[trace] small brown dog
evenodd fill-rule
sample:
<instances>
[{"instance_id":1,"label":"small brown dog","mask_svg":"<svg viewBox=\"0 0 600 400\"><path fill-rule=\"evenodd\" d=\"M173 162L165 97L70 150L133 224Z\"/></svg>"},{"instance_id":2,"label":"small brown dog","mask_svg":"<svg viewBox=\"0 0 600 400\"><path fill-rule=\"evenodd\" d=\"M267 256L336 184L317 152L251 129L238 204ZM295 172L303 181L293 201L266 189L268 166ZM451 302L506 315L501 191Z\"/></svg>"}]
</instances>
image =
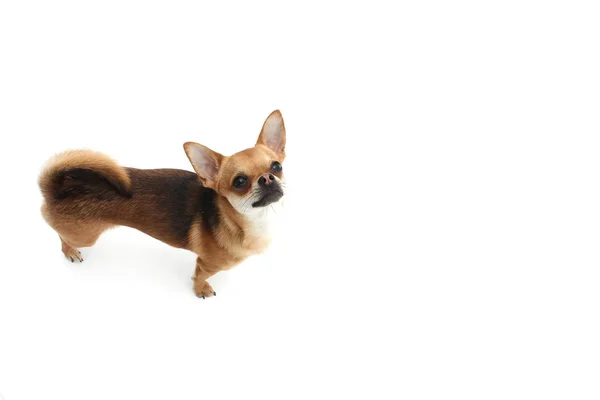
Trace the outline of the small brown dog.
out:
<instances>
[{"instance_id":1,"label":"small brown dog","mask_svg":"<svg viewBox=\"0 0 600 400\"><path fill-rule=\"evenodd\" d=\"M269 244L273 231L273 218L282 202L284 183L282 166L285 156L286 131L281 113L277 109L266 119L255 146L227 157L196 143L188 142L184 144L184 149L197 175L186 170L166 169L144 170L120 166L106 155L88 150L65 151L51 159L40 175L39 184L45 201L42 207L42 214L49 225L59 233L64 254L71 262L83 260L77 248L92 246L105 229L120 225L132 227L172 246L189 250L197 254L196 269L193 277L195 294L202 298L217 295L205 280L221 270L229 269L251 255L264 251Z\"/></svg>"}]
</instances>

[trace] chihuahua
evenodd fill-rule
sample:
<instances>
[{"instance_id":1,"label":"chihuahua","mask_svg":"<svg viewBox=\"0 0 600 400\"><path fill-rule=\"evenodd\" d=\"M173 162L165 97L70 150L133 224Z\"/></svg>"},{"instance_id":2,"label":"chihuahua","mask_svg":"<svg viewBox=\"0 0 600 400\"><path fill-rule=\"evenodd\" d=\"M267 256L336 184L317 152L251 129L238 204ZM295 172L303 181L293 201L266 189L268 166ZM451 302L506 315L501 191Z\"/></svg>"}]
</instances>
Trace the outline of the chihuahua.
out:
<instances>
[{"instance_id":1,"label":"chihuahua","mask_svg":"<svg viewBox=\"0 0 600 400\"><path fill-rule=\"evenodd\" d=\"M65 257L72 262L84 261L78 248L92 246L105 230L119 225L132 227L172 246L189 250L197 255L193 284L195 295L204 298L217 295L206 280L217 272L231 268L249 256L265 251L273 235L273 217L281 206L285 186L282 164L285 158L286 131L281 113L276 109L265 121L255 146L230 156L224 156L202 145L192 142L185 143L183 147L196 173L174 169L151 169L147 170L123 167L104 154L88 150L75 150L63 152L50 159L39 178L39 185L45 201L42 207L42 216L59 235Z\"/></svg>"}]
</instances>

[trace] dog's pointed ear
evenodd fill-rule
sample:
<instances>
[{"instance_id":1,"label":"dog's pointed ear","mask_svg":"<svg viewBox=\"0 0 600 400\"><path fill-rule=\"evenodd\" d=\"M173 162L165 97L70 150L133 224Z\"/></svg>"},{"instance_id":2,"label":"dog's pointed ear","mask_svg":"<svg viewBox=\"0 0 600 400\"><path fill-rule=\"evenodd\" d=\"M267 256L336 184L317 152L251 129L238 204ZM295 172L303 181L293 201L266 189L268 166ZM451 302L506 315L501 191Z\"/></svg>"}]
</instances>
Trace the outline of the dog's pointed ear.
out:
<instances>
[{"instance_id":1,"label":"dog's pointed ear","mask_svg":"<svg viewBox=\"0 0 600 400\"><path fill-rule=\"evenodd\" d=\"M216 178L222 163L223 157L222 155L200 144L192 142L186 142L184 145L184 150L194 169L201 179L205 186L215 189Z\"/></svg>"},{"instance_id":2,"label":"dog's pointed ear","mask_svg":"<svg viewBox=\"0 0 600 400\"><path fill-rule=\"evenodd\" d=\"M267 118L264 123L260 134L256 144L265 146L272 150L280 156L285 158L286 132L282 115L279 110L274 110Z\"/></svg>"}]
</instances>

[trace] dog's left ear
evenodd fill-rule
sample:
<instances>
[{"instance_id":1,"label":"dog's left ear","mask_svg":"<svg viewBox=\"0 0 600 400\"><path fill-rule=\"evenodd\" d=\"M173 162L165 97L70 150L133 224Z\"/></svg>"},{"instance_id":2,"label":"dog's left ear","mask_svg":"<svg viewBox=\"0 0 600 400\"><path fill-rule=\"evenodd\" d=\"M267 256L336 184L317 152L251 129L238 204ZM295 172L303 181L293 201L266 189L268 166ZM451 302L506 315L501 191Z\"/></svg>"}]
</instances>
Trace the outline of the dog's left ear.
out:
<instances>
[{"instance_id":1,"label":"dog's left ear","mask_svg":"<svg viewBox=\"0 0 600 400\"><path fill-rule=\"evenodd\" d=\"M184 149L194 169L199 176L204 185L215 190L217 176L223 160L223 156L220 154L200 144L192 142L186 142L184 145Z\"/></svg>"},{"instance_id":2,"label":"dog's left ear","mask_svg":"<svg viewBox=\"0 0 600 400\"><path fill-rule=\"evenodd\" d=\"M256 144L265 146L272 150L281 157L285 157L286 132L282 115L279 110L274 110L267 118L264 123L260 134Z\"/></svg>"}]
</instances>

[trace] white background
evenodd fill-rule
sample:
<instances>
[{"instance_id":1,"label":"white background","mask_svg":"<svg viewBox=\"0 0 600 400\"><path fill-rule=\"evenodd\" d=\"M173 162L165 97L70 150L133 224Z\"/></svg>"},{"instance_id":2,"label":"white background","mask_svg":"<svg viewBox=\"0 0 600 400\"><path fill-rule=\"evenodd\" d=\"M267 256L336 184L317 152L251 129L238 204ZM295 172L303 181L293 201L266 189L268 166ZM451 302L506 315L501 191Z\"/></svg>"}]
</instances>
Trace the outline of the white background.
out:
<instances>
[{"instance_id":1,"label":"white background","mask_svg":"<svg viewBox=\"0 0 600 400\"><path fill-rule=\"evenodd\" d=\"M599 122L600 98L600 16L593 1L411 2L310 2L44 1L6 0L0 4L0 164L2 256L0 260L0 392L6 400L55 399L417 399L597 399L600 394L600 259ZM124 165L142 168L172 167L190 169L181 144L193 139L227 155L253 145L265 117L276 107L282 110L288 130L286 170L290 189L286 197L285 226L269 251L209 280L219 296L202 301L193 296L191 284L195 255L170 247L133 230L119 228L104 235L93 248L82 250L86 262L76 266L63 260L58 237L41 219L37 175L46 158L63 149L87 147L108 153Z\"/></svg>"}]
</instances>

